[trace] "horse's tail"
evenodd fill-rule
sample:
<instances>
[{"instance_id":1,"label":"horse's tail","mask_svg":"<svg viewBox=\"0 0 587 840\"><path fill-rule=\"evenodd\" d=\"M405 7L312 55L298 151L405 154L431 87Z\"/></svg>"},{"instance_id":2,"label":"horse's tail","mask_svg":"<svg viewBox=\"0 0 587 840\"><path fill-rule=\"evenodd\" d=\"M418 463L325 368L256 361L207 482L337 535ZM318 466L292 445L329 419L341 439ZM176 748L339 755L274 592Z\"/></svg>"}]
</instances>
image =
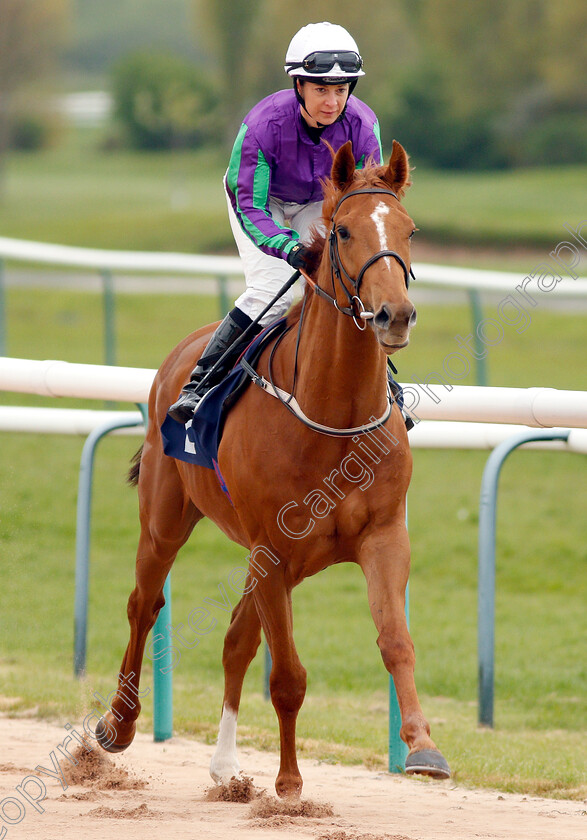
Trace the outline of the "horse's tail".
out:
<instances>
[{"instance_id":1,"label":"horse's tail","mask_svg":"<svg viewBox=\"0 0 587 840\"><path fill-rule=\"evenodd\" d=\"M132 458L130 467L127 478L128 483L132 486L136 486L138 484L140 468L141 456L142 458L143 444L141 446Z\"/></svg>"}]
</instances>

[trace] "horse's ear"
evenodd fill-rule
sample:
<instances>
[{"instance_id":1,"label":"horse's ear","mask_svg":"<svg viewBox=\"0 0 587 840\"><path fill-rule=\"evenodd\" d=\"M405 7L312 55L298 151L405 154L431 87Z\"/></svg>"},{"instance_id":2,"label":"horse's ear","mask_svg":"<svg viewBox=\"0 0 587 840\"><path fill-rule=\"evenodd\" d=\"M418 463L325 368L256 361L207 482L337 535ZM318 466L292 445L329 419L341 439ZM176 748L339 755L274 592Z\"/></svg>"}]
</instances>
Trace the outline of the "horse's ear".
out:
<instances>
[{"instance_id":1,"label":"horse's ear","mask_svg":"<svg viewBox=\"0 0 587 840\"><path fill-rule=\"evenodd\" d=\"M349 140L339 149L334 158L331 173L331 177L334 184L339 190L344 191L353 182L356 165L352 150L352 142Z\"/></svg>"},{"instance_id":2,"label":"horse's ear","mask_svg":"<svg viewBox=\"0 0 587 840\"><path fill-rule=\"evenodd\" d=\"M409 158L402 145L394 139L389 163L382 173L382 178L400 198L402 197L406 189L411 185L410 176Z\"/></svg>"}]
</instances>

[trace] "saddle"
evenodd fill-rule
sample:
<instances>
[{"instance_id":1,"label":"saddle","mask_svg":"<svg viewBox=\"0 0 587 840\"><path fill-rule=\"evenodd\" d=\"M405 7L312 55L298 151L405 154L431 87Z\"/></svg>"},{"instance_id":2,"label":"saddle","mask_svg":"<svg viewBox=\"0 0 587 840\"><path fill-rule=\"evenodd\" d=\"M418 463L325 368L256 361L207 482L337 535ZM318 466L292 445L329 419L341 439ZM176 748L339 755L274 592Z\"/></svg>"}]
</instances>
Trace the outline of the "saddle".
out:
<instances>
[{"instance_id":1,"label":"saddle","mask_svg":"<svg viewBox=\"0 0 587 840\"><path fill-rule=\"evenodd\" d=\"M203 397L192 419L183 425L167 415L161 427L163 446L165 454L176 459L215 470L223 487L226 491L218 466L218 451L227 415L244 393L252 380L241 364L244 359L250 366L255 367L265 347L276 338L283 333L286 327L286 318L282 318L267 327L250 343L227 376Z\"/></svg>"}]
</instances>

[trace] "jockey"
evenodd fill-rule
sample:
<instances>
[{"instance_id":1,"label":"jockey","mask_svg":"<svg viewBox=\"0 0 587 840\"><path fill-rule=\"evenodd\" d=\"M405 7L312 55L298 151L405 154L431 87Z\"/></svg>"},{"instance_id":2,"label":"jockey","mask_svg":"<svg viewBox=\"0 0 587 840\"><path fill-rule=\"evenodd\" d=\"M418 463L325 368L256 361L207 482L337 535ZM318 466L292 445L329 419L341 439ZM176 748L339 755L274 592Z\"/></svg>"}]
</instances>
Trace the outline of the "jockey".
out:
<instances>
[{"instance_id":1,"label":"jockey","mask_svg":"<svg viewBox=\"0 0 587 840\"><path fill-rule=\"evenodd\" d=\"M246 289L213 334L187 384L168 413L182 424L188 422L205 392L198 391L198 385L204 375L229 347L235 348L224 365L205 386L207 390L219 381L243 349L238 339L270 302L295 269L306 267L307 249L313 226L320 226L322 211L322 180L330 176L332 157L326 142L336 151L350 139L358 169L369 159L383 163L378 121L372 110L352 94L359 77L364 75L363 64L356 42L343 27L326 22L305 25L292 39L286 54L284 69L293 81L293 89L279 91L263 99L246 116L235 141L224 181L231 227L244 268ZM263 317L256 331L283 315L291 305L293 293L290 289ZM250 330L245 342L253 338Z\"/></svg>"}]
</instances>

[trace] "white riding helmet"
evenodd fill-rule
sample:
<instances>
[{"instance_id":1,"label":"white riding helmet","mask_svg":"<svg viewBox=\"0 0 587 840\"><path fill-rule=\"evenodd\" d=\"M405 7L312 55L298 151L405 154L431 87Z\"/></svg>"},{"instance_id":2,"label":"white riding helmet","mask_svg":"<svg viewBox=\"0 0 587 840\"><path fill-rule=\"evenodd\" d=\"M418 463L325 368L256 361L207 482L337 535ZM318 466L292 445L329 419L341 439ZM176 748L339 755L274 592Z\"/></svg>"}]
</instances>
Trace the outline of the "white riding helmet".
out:
<instances>
[{"instance_id":1,"label":"white riding helmet","mask_svg":"<svg viewBox=\"0 0 587 840\"><path fill-rule=\"evenodd\" d=\"M363 63L356 43L349 33L341 26L327 22L322 22L307 25L298 31L291 41L286 53L284 69L289 76L318 80L333 84L341 80L356 81L361 76L365 75L362 69Z\"/></svg>"}]
</instances>

